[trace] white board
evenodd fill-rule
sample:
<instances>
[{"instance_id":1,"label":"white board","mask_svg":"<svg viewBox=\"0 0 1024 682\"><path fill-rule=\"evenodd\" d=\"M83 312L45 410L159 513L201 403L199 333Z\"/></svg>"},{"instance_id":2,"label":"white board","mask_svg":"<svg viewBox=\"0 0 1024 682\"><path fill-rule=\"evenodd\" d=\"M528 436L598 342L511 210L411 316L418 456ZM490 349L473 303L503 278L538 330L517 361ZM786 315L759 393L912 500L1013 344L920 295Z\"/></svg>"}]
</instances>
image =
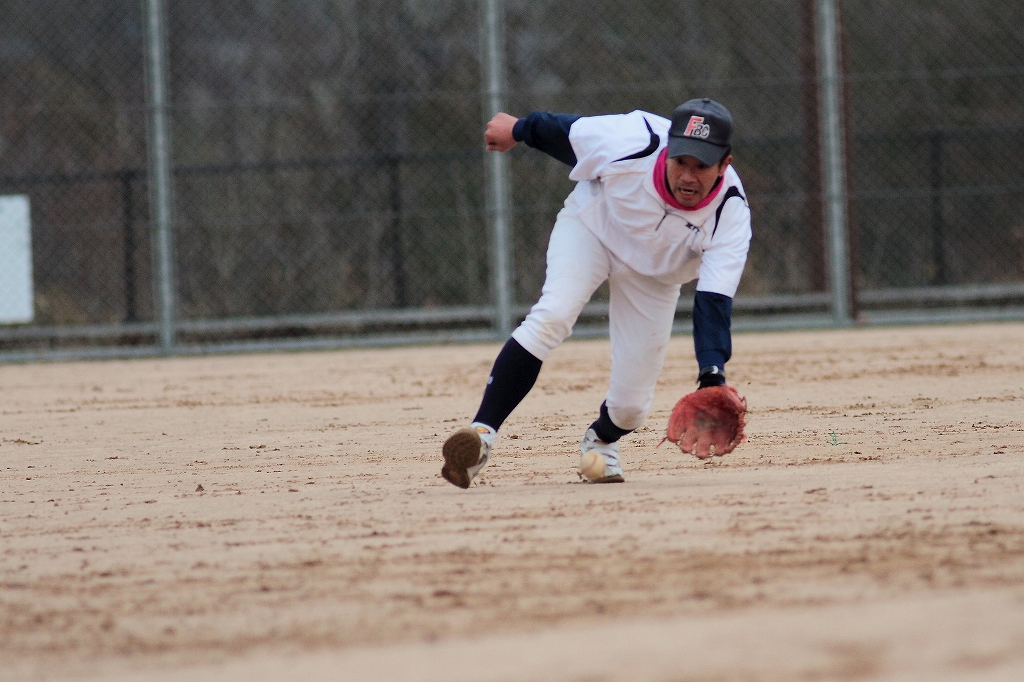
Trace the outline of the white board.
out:
<instances>
[{"instance_id":1,"label":"white board","mask_svg":"<svg viewBox=\"0 0 1024 682\"><path fill-rule=\"evenodd\" d=\"M34 316L29 197L22 195L0 196L0 324L32 322Z\"/></svg>"}]
</instances>

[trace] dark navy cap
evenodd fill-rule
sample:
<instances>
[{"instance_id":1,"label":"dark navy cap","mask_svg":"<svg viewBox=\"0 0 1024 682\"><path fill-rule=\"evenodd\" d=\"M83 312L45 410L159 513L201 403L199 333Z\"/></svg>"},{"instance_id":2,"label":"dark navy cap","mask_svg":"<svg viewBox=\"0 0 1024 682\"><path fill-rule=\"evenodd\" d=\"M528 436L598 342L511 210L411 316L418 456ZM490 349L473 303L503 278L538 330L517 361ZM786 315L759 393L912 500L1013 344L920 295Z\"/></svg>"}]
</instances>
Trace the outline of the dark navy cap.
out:
<instances>
[{"instance_id":1,"label":"dark navy cap","mask_svg":"<svg viewBox=\"0 0 1024 682\"><path fill-rule=\"evenodd\" d=\"M719 103L707 98L689 100L681 105L674 111L669 132L668 157L692 156L709 166L719 164L731 144L732 124L732 117L729 111Z\"/></svg>"}]
</instances>

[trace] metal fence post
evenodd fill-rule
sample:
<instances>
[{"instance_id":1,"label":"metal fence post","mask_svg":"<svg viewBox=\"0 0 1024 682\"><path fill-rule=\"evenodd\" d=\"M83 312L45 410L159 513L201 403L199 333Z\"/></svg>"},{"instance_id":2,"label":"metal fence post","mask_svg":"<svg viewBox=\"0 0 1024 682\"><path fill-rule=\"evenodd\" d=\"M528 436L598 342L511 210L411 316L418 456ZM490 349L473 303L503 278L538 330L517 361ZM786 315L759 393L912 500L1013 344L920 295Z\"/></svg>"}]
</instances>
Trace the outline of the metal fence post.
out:
<instances>
[{"instance_id":1,"label":"metal fence post","mask_svg":"<svg viewBox=\"0 0 1024 682\"><path fill-rule=\"evenodd\" d=\"M159 347L165 353L172 353L175 343L175 277L173 256L171 146L168 118L169 104L166 67L166 34L164 0L143 0L143 11L146 18L147 74L147 108L150 211L154 251L155 278L154 288Z\"/></svg>"},{"instance_id":2,"label":"metal fence post","mask_svg":"<svg viewBox=\"0 0 1024 682\"><path fill-rule=\"evenodd\" d=\"M512 329L511 295L509 271L509 234L510 196L509 174L504 153L488 153L487 158L488 210L492 260L492 288L494 297L496 330L502 338L507 337ZM485 88L485 113L488 120L503 109L505 105L503 23L504 6L502 0L483 0L483 32L482 51Z\"/></svg>"},{"instance_id":3,"label":"metal fence post","mask_svg":"<svg viewBox=\"0 0 1024 682\"><path fill-rule=\"evenodd\" d=\"M135 228L134 224L135 202L132 184L136 179L137 173L132 170L122 170L116 174L121 186L123 244L123 267L125 306L123 322L137 322L137 300L135 258L136 245L135 240Z\"/></svg>"},{"instance_id":4,"label":"metal fence post","mask_svg":"<svg viewBox=\"0 0 1024 682\"><path fill-rule=\"evenodd\" d=\"M799 53L800 63L800 89L802 132L802 162L807 184L807 197L804 203L805 209L807 256L807 278L810 290L823 292L829 289L827 274L826 228L822 187L823 174L820 83L817 17L817 0L800 0L800 23L801 41Z\"/></svg>"},{"instance_id":5,"label":"metal fence post","mask_svg":"<svg viewBox=\"0 0 1024 682\"><path fill-rule=\"evenodd\" d=\"M935 271L932 278L932 284L939 285L947 285L948 277L945 254L945 245L943 219L943 176L942 172L943 158L943 131L935 131L928 136L931 198L931 210L932 254Z\"/></svg>"},{"instance_id":6,"label":"metal fence post","mask_svg":"<svg viewBox=\"0 0 1024 682\"><path fill-rule=\"evenodd\" d=\"M837 11L837 0L818 0L818 23L821 72L822 142L827 225L831 274L832 312L838 325L848 325L852 323L850 300L851 277L849 267L846 203L846 151L844 143L843 112L842 106L839 31L839 19Z\"/></svg>"}]
</instances>

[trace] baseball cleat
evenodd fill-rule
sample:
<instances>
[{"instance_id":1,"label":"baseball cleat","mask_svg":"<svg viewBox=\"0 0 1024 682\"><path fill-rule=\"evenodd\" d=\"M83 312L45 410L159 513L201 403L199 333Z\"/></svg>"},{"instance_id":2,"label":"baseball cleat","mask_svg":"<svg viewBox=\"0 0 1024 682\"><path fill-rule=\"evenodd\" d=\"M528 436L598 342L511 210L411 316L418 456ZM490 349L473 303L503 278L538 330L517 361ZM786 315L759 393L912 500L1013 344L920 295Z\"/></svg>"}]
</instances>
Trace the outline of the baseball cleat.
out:
<instances>
[{"instance_id":1,"label":"baseball cleat","mask_svg":"<svg viewBox=\"0 0 1024 682\"><path fill-rule=\"evenodd\" d=\"M497 434L495 430L486 425L474 422L469 428L460 429L447 439L442 450L445 463L441 472L444 479L457 486L464 489L468 488L472 480L486 464Z\"/></svg>"},{"instance_id":2,"label":"baseball cleat","mask_svg":"<svg viewBox=\"0 0 1024 682\"><path fill-rule=\"evenodd\" d=\"M596 432L592 429L588 429L581 442L581 455L579 470L579 475L590 483L606 483L625 482L619 459L619 443L606 443L598 439Z\"/></svg>"}]
</instances>

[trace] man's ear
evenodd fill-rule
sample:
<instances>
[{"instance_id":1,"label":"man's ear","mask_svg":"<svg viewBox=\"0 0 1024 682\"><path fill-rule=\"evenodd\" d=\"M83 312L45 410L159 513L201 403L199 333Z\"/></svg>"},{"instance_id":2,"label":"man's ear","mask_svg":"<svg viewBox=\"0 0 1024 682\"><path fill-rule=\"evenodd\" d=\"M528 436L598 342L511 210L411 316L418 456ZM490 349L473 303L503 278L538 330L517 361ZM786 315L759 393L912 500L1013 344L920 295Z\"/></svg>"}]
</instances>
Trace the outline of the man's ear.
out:
<instances>
[{"instance_id":1,"label":"man's ear","mask_svg":"<svg viewBox=\"0 0 1024 682\"><path fill-rule=\"evenodd\" d=\"M729 154L719 162L719 177L723 177L728 166L731 165L733 158L731 154Z\"/></svg>"}]
</instances>

